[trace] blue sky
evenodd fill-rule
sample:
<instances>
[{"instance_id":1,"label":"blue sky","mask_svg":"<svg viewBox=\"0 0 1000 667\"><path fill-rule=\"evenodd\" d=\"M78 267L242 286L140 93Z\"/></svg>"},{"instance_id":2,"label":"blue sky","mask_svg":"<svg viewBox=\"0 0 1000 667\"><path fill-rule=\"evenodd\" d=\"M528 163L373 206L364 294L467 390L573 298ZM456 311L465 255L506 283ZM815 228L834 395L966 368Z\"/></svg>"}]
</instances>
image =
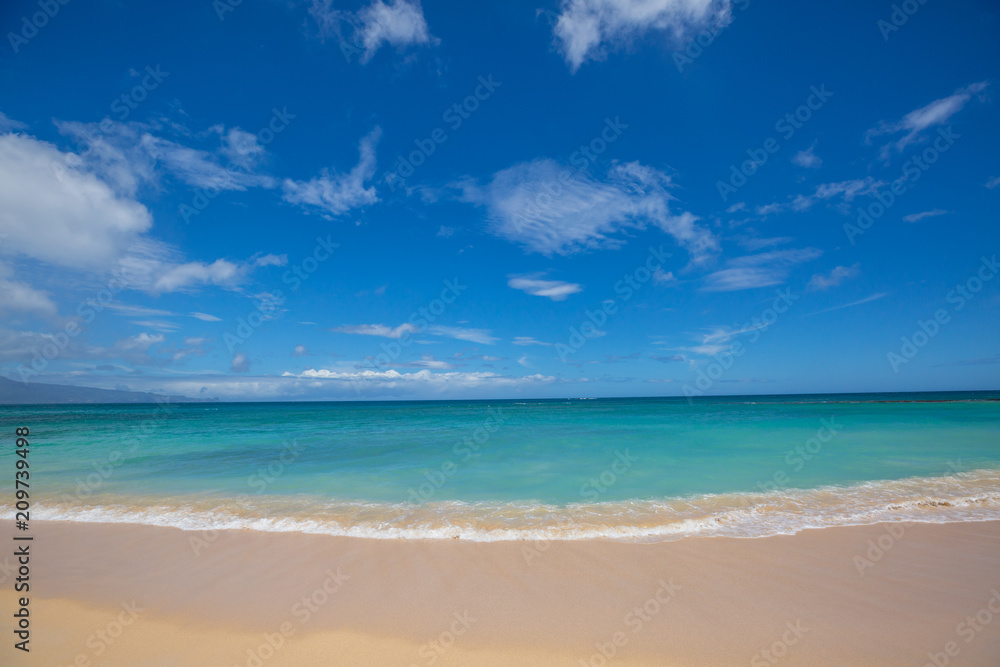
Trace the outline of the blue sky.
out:
<instances>
[{"instance_id":1,"label":"blue sky","mask_svg":"<svg viewBox=\"0 0 1000 667\"><path fill-rule=\"evenodd\" d=\"M1000 75L1000 11L992 1L775 3L704 0L555 0L547 2L459 3L414 0L94 3L16 1L0 9L0 113L0 372L10 378L238 400L678 395L998 389L1000 282L993 260L999 249L1000 147L996 101Z\"/></svg>"}]
</instances>

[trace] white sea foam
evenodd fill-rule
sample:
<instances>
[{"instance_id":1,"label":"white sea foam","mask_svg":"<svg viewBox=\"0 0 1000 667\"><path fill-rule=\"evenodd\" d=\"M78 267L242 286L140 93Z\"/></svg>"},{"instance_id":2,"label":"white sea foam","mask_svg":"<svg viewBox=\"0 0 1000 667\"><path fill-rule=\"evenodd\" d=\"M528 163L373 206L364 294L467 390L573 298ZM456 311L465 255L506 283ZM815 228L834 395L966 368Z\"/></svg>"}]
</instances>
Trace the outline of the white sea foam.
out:
<instances>
[{"instance_id":1,"label":"white sea foam","mask_svg":"<svg viewBox=\"0 0 1000 667\"><path fill-rule=\"evenodd\" d=\"M381 539L461 539L475 541L611 539L662 541L702 536L758 537L799 532L804 529L889 522L916 522L939 523L1000 519L1000 470L980 470L948 476L862 483L854 486L752 493L712 494L683 498L621 501L560 506L529 502L491 503L436 502L423 504L341 501L312 497L249 496L228 498L184 497L155 498L105 497L84 503L39 500L33 509L34 519L102 523L133 523L193 530L252 530L270 532L295 532Z\"/></svg>"}]
</instances>

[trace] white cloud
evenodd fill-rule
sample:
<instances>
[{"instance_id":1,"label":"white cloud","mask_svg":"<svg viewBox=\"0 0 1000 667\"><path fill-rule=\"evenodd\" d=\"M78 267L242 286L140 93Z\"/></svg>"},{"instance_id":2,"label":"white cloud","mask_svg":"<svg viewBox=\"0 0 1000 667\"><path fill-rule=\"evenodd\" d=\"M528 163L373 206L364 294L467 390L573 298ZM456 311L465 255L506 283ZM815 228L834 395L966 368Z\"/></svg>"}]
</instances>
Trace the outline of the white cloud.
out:
<instances>
[{"instance_id":1,"label":"white cloud","mask_svg":"<svg viewBox=\"0 0 1000 667\"><path fill-rule=\"evenodd\" d=\"M536 340L535 338L527 336L516 336L512 342L513 344L521 346L529 346L533 345L546 346L552 346L553 344Z\"/></svg>"},{"instance_id":2,"label":"white cloud","mask_svg":"<svg viewBox=\"0 0 1000 667\"><path fill-rule=\"evenodd\" d=\"M232 127L223 136L223 146L221 150L222 155L228 159L230 163L246 171L252 171L264 157L266 153L264 146L259 143L257 135L245 131L237 127Z\"/></svg>"},{"instance_id":3,"label":"white cloud","mask_svg":"<svg viewBox=\"0 0 1000 667\"><path fill-rule=\"evenodd\" d=\"M490 183L483 187L468 183L461 184L464 200L485 206L495 234L544 255L569 254L588 249L621 246L625 241L612 236L628 228L643 229L651 223L670 235L699 262L718 248L718 242L710 232L696 224L697 218L688 212L673 214L668 204L674 199L667 190L671 185L670 177L658 170L634 162L613 164L602 181L583 173L576 173L552 160L544 159L518 164L495 174Z\"/></svg>"},{"instance_id":4,"label":"white cloud","mask_svg":"<svg viewBox=\"0 0 1000 667\"><path fill-rule=\"evenodd\" d=\"M935 209L908 215L903 217L904 222L914 223L927 218L943 215L948 213L948 211L941 209Z\"/></svg>"},{"instance_id":5,"label":"white cloud","mask_svg":"<svg viewBox=\"0 0 1000 667\"><path fill-rule=\"evenodd\" d=\"M472 342L482 344L494 344L498 339L492 336L489 330L483 329L468 328L434 325L425 329L428 334Z\"/></svg>"},{"instance_id":6,"label":"white cloud","mask_svg":"<svg viewBox=\"0 0 1000 667\"><path fill-rule=\"evenodd\" d=\"M563 301L570 295L582 291L582 286L576 283L571 283L563 281L541 279L538 274L524 276L510 275L508 282L509 287L526 292L531 295L545 297L555 301Z\"/></svg>"},{"instance_id":7,"label":"white cloud","mask_svg":"<svg viewBox=\"0 0 1000 667\"><path fill-rule=\"evenodd\" d=\"M247 280L248 276L255 268L272 265L280 266L286 263L287 257L268 254L256 257L246 262L236 262L220 259L211 263L197 262L188 262L174 265L164 264L157 270L158 276L152 285L151 290L157 293L186 290L199 285L213 285L229 289L236 289Z\"/></svg>"},{"instance_id":8,"label":"white cloud","mask_svg":"<svg viewBox=\"0 0 1000 667\"><path fill-rule=\"evenodd\" d=\"M664 272L662 267L657 267L652 276L654 284L672 284L678 281L672 272Z\"/></svg>"},{"instance_id":9,"label":"white cloud","mask_svg":"<svg viewBox=\"0 0 1000 667\"><path fill-rule=\"evenodd\" d=\"M807 211L819 202L839 199L841 203L850 203L860 194L870 194L876 191L883 183L871 177L866 177L862 179L854 179L843 181L820 184L812 195L799 195L784 203L774 203L757 207L756 214L765 216L770 214L790 211L799 212Z\"/></svg>"},{"instance_id":10,"label":"white cloud","mask_svg":"<svg viewBox=\"0 0 1000 667\"><path fill-rule=\"evenodd\" d=\"M376 203L378 199L375 187L364 185L374 175L376 167L375 148L381 135L381 129L376 127L371 133L362 139L359 145L360 158L358 163L348 173L332 173L325 168L321 175L308 181L295 181L287 178L283 183L284 199L292 204L315 207L334 216L342 214L352 209Z\"/></svg>"},{"instance_id":11,"label":"white cloud","mask_svg":"<svg viewBox=\"0 0 1000 667\"><path fill-rule=\"evenodd\" d=\"M837 266L828 275L818 274L813 275L806 287L810 290L823 290L840 285L845 280L857 276L859 272L859 264L857 263L849 267Z\"/></svg>"},{"instance_id":12,"label":"white cloud","mask_svg":"<svg viewBox=\"0 0 1000 667\"><path fill-rule=\"evenodd\" d=\"M215 152L188 147L153 134L151 126L140 123L122 123L111 121L88 123L56 121L56 125L62 133L76 140L86 149L81 158L88 168L114 187L119 193L134 196L144 183L157 183L161 171L192 187L213 191L243 191L252 187L274 187L277 183L272 177L254 172L253 168L264 156L264 148L256 144L256 137L234 127L227 133L220 125L211 129L221 134L221 143Z\"/></svg>"},{"instance_id":13,"label":"white cloud","mask_svg":"<svg viewBox=\"0 0 1000 667\"><path fill-rule=\"evenodd\" d=\"M988 189L993 189L1000 185L1000 176L996 177L992 177L985 185Z\"/></svg>"},{"instance_id":14,"label":"white cloud","mask_svg":"<svg viewBox=\"0 0 1000 667\"><path fill-rule=\"evenodd\" d=\"M798 152L790 160L797 165L806 168L818 168L822 165L822 161L819 157L815 155L814 150L816 143L815 141L809 148Z\"/></svg>"},{"instance_id":15,"label":"white cloud","mask_svg":"<svg viewBox=\"0 0 1000 667\"><path fill-rule=\"evenodd\" d=\"M249 371L250 367L249 359L242 353L236 353L231 363L230 370L235 373L245 373Z\"/></svg>"},{"instance_id":16,"label":"white cloud","mask_svg":"<svg viewBox=\"0 0 1000 667\"><path fill-rule=\"evenodd\" d=\"M18 130L27 129L27 125L21 122L9 118L2 112L0 112L0 132L6 133Z\"/></svg>"},{"instance_id":17,"label":"white cloud","mask_svg":"<svg viewBox=\"0 0 1000 667\"><path fill-rule=\"evenodd\" d=\"M808 314L809 316L818 314L825 313L856 306L871 302L887 296L888 292L880 292L859 300L845 304L836 306L813 312Z\"/></svg>"},{"instance_id":18,"label":"white cloud","mask_svg":"<svg viewBox=\"0 0 1000 667\"><path fill-rule=\"evenodd\" d=\"M729 0L562 0L561 11L554 29L555 40L569 67L575 73L586 60L598 60L604 57L602 46L606 44L614 47L625 46L649 32L656 32L672 40L675 45L681 46L695 34L706 28L721 28L731 21L731 5Z\"/></svg>"},{"instance_id":19,"label":"white cloud","mask_svg":"<svg viewBox=\"0 0 1000 667\"><path fill-rule=\"evenodd\" d=\"M46 262L78 268L107 268L136 237L150 229L153 219L145 206L127 197L119 196L105 182L78 166L79 160L74 154L62 152L53 145L24 135L0 135L0 225L8 236L0 247L0 252L15 252Z\"/></svg>"},{"instance_id":20,"label":"white cloud","mask_svg":"<svg viewBox=\"0 0 1000 667\"><path fill-rule=\"evenodd\" d=\"M132 323L139 326L161 332L170 332L177 331L180 327L179 325L173 322L161 320L134 320Z\"/></svg>"},{"instance_id":21,"label":"white cloud","mask_svg":"<svg viewBox=\"0 0 1000 667\"><path fill-rule=\"evenodd\" d=\"M823 252L814 248L803 248L768 252L737 258L727 261L723 269L709 274L704 280L703 291L734 291L783 284L789 272L795 265L817 259Z\"/></svg>"},{"instance_id":22,"label":"white cloud","mask_svg":"<svg viewBox=\"0 0 1000 667\"><path fill-rule=\"evenodd\" d=\"M295 345L293 352L293 356L305 356L309 354L306 347L303 345Z\"/></svg>"},{"instance_id":23,"label":"white cloud","mask_svg":"<svg viewBox=\"0 0 1000 667\"><path fill-rule=\"evenodd\" d=\"M958 89L951 95L934 101L905 115L898 121L890 123L884 122L866 132L865 142L870 144L873 137L904 132L903 136L894 142L883 147L880 152L880 158L887 160L891 155L893 148L898 152L902 152L907 146L919 140L923 132L932 127L945 124L971 100L973 96L982 92L990 84L985 81L971 84Z\"/></svg>"},{"instance_id":24,"label":"white cloud","mask_svg":"<svg viewBox=\"0 0 1000 667\"><path fill-rule=\"evenodd\" d=\"M208 322L218 322L222 319L213 315L199 312L191 312L190 316L200 320Z\"/></svg>"},{"instance_id":25,"label":"white cloud","mask_svg":"<svg viewBox=\"0 0 1000 667\"><path fill-rule=\"evenodd\" d=\"M496 387L506 387L549 383L554 382L557 378L538 374L521 377L509 377L490 372L457 372L434 373L426 369L411 373L401 373L395 370L377 371L339 371L324 369L309 369L297 374L286 372L281 377L347 382L352 383L373 384L382 388L394 388L406 385L430 389L467 389L491 386Z\"/></svg>"},{"instance_id":26,"label":"white cloud","mask_svg":"<svg viewBox=\"0 0 1000 667\"><path fill-rule=\"evenodd\" d=\"M25 283L10 279L11 271L6 265L0 264L0 312L18 312L35 313L47 317L54 317L58 312L55 304L46 292L35 289Z\"/></svg>"},{"instance_id":27,"label":"white cloud","mask_svg":"<svg viewBox=\"0 0 1000 667\"><path fill-rule=\"evenodd\" d=\"M524 355L517 359L517 363L522 366L529 368L533 366L528 362L528 355Z\"/></svg>"},{"instance_id":28,"label":"white cloud","mask_svg":"<svg viewBox=\"0 0 1000 667\"><path fill-rule=\"evenodd\" d=\"M401 338L407 334L420 332L415 325L408 323L404 323L394 328L381 324L346 325L332 329L331 331L342 333L358 335L366 335L397 339Z\"/></svg>"},{"instance_id":29,"label":"white cloud","mask_svg":"<svg viewBox=\"0 0 1000 667\"><path fill-rule=\"evenodd\" d=\"M424 368L434 370L449 370L457 367L456 364L441 360L436 359L433 355L426 354L419 360L403 363L397 365L405 367Z\"/></svg>"},{"instance_id":30,"label":"white cloud","mask_svg":"<svg viewBox=\"0 0 1000 667\"><path fill-rule=\"evenodd\" d=\"M355 13L333 9L333 0L313 0L310 11L324 34L336 34L343 40L349 40L350 44L345 43L341 46L346 56L352 47L361 50L360 62L367 63L385 43L399 49L412 45L437 44L438 40L430 34L419 0L390 0L388 4L380 0L375 0ZM345 23L351 27L351 35L345 35L341 26Z\"/></svg>"}]
</instances>

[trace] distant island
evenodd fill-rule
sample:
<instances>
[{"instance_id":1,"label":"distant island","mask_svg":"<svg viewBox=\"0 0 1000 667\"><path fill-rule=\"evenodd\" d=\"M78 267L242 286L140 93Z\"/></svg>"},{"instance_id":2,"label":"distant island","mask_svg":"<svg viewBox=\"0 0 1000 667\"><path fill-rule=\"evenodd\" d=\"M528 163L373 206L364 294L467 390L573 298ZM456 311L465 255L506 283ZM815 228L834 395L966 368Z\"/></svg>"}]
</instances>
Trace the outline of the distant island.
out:
<instances>
[{"instance_id":1,"label":"distant island","mask_svg":"<svg viewBox=\"0 0 1000 667\"><path fill-rule=\"evenodd\" d=\"M137 392L122 390L114 390L66 385L17 381L0 376L0 405L25 404L63 404L78 403L82 404L115 403L197 402L212 402L218 399L198 399L181 396L156 394L149 392Z\"/></svg>"}]
</instances>

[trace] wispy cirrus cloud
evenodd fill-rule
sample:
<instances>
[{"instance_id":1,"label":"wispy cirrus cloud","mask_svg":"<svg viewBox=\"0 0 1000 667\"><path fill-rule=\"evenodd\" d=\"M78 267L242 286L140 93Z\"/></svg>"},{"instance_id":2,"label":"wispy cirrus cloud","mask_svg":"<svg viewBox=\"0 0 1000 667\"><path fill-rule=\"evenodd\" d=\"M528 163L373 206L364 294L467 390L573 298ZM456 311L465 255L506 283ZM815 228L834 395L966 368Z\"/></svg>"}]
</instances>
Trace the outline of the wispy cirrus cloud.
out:
<instances>
[{"instance_id":1,"label":"wispy cirrus cloud","mask_svg":"<svg viewBox=\"0 0 1000 667\"><path fill-rule=\"evenodd\" d=\"M599 179L549 159L542 159L518 164L494 174L489 183L482 185L467 181L458 184L462 200L485 207L493 232L498 236L544 255L567 255L586 250L620 247L625 242L617 235L627 229L643 229L653 225L668 234L698 262L705 260L718 250L718 241L710 231L697 224L698 218L689 212L672 212L671 207L674 198L669 192L672 180L665 172L635 162L615 164Z\"/></svg>"},{"instance_id":2,"label":"wispy cirrus cloud","mask_svg":"<svg viewBox=\"0 0 1000 667\"><path fill-rule=\"evenodd\" d=\"M680 45L702 29L723 27L731 21L731 4L729 0L562 0L561 10L553 31L556 44L572 71L576 72L587 60L603 60L607 48L625 47L648 33L653 33L664 39Z\"/></svg>"},{"instance_id":3,"label":"wispy cirrus cloud","mask_svg":"<svg viewBox=\"0 0 1000 667\"><path fill-rule=\"evenodd\" d=\"M316 21L323 35L335 35L342 40L341 49L348 58L356 50L361 52L359 60L363 64L367 64L384 44L400 49L414 45L435 45L440 41L431 35L419 0L374 0L356 12L335 9L333 0L313 0L309 12Z\"/></svg>"},{"instance_id":4,"label":"wispy cirrus cloud","mask_svg":"<svg viewBox=\"0 0 1000 667\"><path fill-rule=\"evenodd\" d=\"M434 325L427 327L426 332L432 335L444 337L487 345L494 344L498 339L491 335L490 331L486 329L467 328L450 326Z\"/></svg>"},{"instance_id":5,"label":"wispy cirrus cloud","mask_svg":"<svg viewBox=\"0 0 1000 667\"><path fill-rule=\"evenodd\" d=\"M810 147L796 153L791 159L793 163L804 168L816 169L822 166L822 160L814 152L816 141Z\"/></svg>"},{"instance_id":6,"label":"wispy cirrus cloud","mask_svg":"<svg viewBox=\"0 0 1000 667\"><path fill-rule=\"evenodd\" d=\"M542 274L533 274L529 275L508 275L508 286L531 295L545 297L555 301L562 301L572 294L582 291L582 286L576 283L554 280L542 279Z\"/></svg>"},{"instance_id":7,"label":"wispy cirrus cloud","mask_svg":"<svg viewBox=\"0 0 1000 667\"><path fill-rule=\"evenodd\" d=\"M914 223L927 218L948 214L948 211L943 209L932 209L934 210L925 211L904 216L903 221L910 223Z\"/></svg>"},{"instance_id":8,"label":"wispy cirrus cloud","mask_svg":"<svg viewBox=\"0 0 1000 667\"><path fill-rule=\"evenodd\" d=\"M924 132L930 128L947 123L957 113L963 109L974 96L980 95L989 85L989 81L982 81L959 88L949 96L938 99L903 116L900 120L892 122L883 122L868 131L865 136L865 143L870 145L874 137L903 133L902 137L880 148L880 158L887 161L894 151L898 153L903 151L907 146L920 140Z\"/></svg>"},{"instance_id":9,"label":"wispy cirrus cloud","mask_svg":"<svg viewBox=\"0 0 1000 667\"><path fill-rule=\"evenodd\" d=\"M782 284L794 266L813 260L822 255L822 251L815 248L802 248L767 252L731 259L726 262L723 269L713 272L704 278L701 290L711 292L743 290Z\"/></svg>"},{"instance_id":10,"label":"wispy cirrus cloud","mask_svg":"<svg viewBox=\"0 0 1000 667\"><path fill-rule=\"evenodd\" d=\"M878 300L888 295L888 292L879 292L858 300L809 313L805 316L809 316L826 313L857 306Z\"/></svg>"},{"instance_id":11,"label":"wispy cirrus cloud","mask_svg":"<svg viewBox=\"0 0 1000 667\"><path fill-rule=\"evenodd\" d=\"M355 335L365 335L396 339L401 338L407 334L420 332L419 328L412 324L408 323L404 323L395 327L390 327L383 324L373 324L347 325L331 329L333 332L350 334Z\"/></svg>"},{"instance_id":12,"label":"wispy cirrus cloud","mask_svg":"<svg viewBox=\"0 0 1000 667\"><path fill-rule=\"evenodd\" d=\"M862 179L853 179L844 181L827 183L819 185L812 194L795 196L784 202L778 202L756 207L756 214L764 216L776 213L790 212L803 212L810 209L819 202L836 201L843 203L851 203L859 194L869 194L876 191L883 183L871 177L866 177Z\"/></svg>"},{"instance_id":13,"label":"wispy cirrus cloud","mask_svg":"<svg viewBox=\"0 0 1000 667\"><path fill-rule=\"evenodd\" d=\"M352 209L374 204L379 201L374 185L366 185L374 176L376 168L376 157L375 150L381 135L381 129L377 127L359 143L359 161L349 172L339 173L324 169L320 175L307 181L284 180L282 187L284 200L290 203L318 210L329 216L338 216Z\"/></svg>"},{"instance_id":14,"label":"wispy cirrus cloud","mask_svg":"<svg viewBox=\"0 0 1000 667\"><path fill-rule=\"evenodd\" d=\"M831 270L829 274L814 274L806 287L810 290L825 290L840 285L843 281L854 277L858 275L860 271L860 264L856 263L850 267L838 266Z\"/></svg>"}]
</instances>

